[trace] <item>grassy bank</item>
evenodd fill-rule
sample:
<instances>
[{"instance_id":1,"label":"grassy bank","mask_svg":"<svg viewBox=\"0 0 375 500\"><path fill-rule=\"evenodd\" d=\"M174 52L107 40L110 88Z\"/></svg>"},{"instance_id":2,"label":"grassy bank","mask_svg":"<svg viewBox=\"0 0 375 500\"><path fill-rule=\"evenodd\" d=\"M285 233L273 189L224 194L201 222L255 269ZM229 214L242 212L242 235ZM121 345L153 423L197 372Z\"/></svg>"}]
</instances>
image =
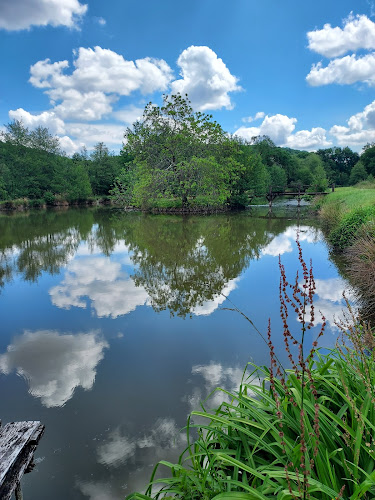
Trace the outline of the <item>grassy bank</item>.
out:
<instances>
[{"instance_id":1,"label":"grassy bank","mask_svg":"<svg viewBox=\"0 0 375 500\"><path fill-rule=\"evenodd\" d=\"M57 207L80 206L89 206L111 204L111 199L107 196L94 196L84 199L75 199L77 200L67 199L63 196L53 195L44 199L34 199L22 198L11 200L0 201L0 211L24 211L37 208L38 209L45 209L48 207Z\"/></svg>"},{"instance_id":2,"label":"grassy bank","mask_svg":"<svg viewBox=\"0 0 375 500\"><path fill-rule=\"evenodd\" d=\"M333 193L318 201L319 213L326 236L335 251L341 252L344 258L345 272L347 277L354 287L357 293L357 299L362 308L362 312L365 317L373 320L375 316L375 182L365 181L353 187L339 188Z\"/></svg>"},{"instance_id":3,"label":"grassy bank","mask_svg":"<svg viewBox=\"0 0 375 500\"><path fill-rule=\"evenodd\" d=\"M317 202L316 208L318 208L320 216L327 238L336 250L343 251L354 243L356 239L367 233L374 238L375 210L375 183L364 182L353 187L337 188L335 192L330 194Z\"/></svg>"}]
</instances>

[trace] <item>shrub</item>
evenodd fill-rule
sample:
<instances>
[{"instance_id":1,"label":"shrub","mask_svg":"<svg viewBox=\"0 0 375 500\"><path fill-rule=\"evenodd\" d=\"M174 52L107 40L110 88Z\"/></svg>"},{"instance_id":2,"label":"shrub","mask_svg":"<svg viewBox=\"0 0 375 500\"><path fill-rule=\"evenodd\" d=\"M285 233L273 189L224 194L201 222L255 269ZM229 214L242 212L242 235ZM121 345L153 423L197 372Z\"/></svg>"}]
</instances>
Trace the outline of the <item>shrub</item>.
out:
<instances>
[{"instance_id":1,"label":"shrub","mask_svg":"<svg viewBox=\"0 0 375 500\"><path fill-rule=\"evenodd\" d=\"M324 230L329 231L333 229L334 227L338 225L343 215L344 209L343 205L339 200L334 203L329 203L325 204L324 200L320 200L319 205L317 205L317 209L319 209L319 213L322 223Z\"/></svg>"},{"instance_id":2,"label":"shrub","mask_svg":"<svg viewBox=\"0 0 375 500\"><path fill-rule=\"evenodd\" d=\"M350 212L340 219L339 224L330 232L329 239L333 246L341 250L353 243L357 232L361 226L372 219L375 215L375 206L369 206L371 207L358 208Z\"/></svg>"},{"instance_id":3,"label":"shrub","mask_svg":"<svg viewBox=\"0 0 375 500\"><path fill-rule=\"evenodd\" d=\"M351 281L356 288L357 292L357 298L362 308L363 314L367 317L374 317L375 311L375 223L368 223L360 230L358 235L354 242L345 252L345 256L348 263L348 271Z\"/></svg>"},{"instance_id":4,"label":"shrub","mask_svg":"<svg viewBox=\"0 0 375 500\"><path fill-rule=\"evenodd\" d=\"M29 200L28 203L29 208L39 208L44 206L45 204L45 200L43 199L31 199L33 200Z\"/></svg>"},{"instance_id":5,"label":"shrub","mask_svg":"<svg viewBox=\"0 0 375 500\"><path fill-rule=\"evenodd\" d=\"M47 205L54 205L55 201L55 195L50 191L46 191L43 196L45 201Z\"/></svg>"}]
</instances>

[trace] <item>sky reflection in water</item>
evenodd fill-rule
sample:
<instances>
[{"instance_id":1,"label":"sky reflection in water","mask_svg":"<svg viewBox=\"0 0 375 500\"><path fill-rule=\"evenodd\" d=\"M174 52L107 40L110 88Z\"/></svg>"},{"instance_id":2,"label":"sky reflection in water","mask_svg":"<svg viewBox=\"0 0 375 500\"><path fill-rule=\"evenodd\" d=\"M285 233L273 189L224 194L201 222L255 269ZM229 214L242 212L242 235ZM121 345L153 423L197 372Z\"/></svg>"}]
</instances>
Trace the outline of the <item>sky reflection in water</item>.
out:
<instances>
[{"instance_id":1,"label":"sky reflection in water","mask_svg":"<svg viewBox=\"0 0 375 500\"><path fill-rule=\"evenodd\" d=\"M30 500L42 498L107 500L121 498L134 489L142 489L149 478L152 465L161 458L176 460L186 441L181 430L190 412L218 386L234 392L240 382L246 362L268 364L267 348L240 315L220 309L237 304L263 332L271 316L275 345L284 361L278 314L279 253L289 276L294 278L297 267L296 222L288 219L251 218L247 213L201 217L149 216L99 209L38 213L27 216L0 217L0 312L2 320L0 340L0 363L1 415L3 420L40 419L48 428L38 450L39 457L45 458L25 480L25 494ZM317 290L315 306L327 317L328 327L322 342L327 346L333 346L337 333L334 324L343 307L342 293L347 286L328 257L328 251L315 224L304 221L299 229L305 260L313 259ZM225 399L223 392L215 392L207 404L213 408ZM299 330L296 318L292 327Z\"/></svg>"}]
</instances>

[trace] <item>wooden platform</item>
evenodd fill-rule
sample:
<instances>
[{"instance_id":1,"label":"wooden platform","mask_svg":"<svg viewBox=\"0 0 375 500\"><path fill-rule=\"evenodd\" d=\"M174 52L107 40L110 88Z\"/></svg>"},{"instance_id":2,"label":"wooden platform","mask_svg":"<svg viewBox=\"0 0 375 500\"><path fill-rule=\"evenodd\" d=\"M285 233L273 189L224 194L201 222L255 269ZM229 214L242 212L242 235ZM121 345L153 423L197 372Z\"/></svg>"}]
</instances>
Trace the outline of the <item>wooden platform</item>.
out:
<instances>
[{"instance_id":1,"label":"wooden platform","mask_svg":"<svg viewBox=\"0 0 375 500\"><path fill-rule=\"evenodd\" d=\"M44 431L44 426L38 421L25 421L21 422L14 422L6 424L4 427L0 427L0 500L9 500L15 491L17 499L22 499L20 481L24 473L28 472L31 467L34 453L40 439Z\"/></svg>"}]
</instances>

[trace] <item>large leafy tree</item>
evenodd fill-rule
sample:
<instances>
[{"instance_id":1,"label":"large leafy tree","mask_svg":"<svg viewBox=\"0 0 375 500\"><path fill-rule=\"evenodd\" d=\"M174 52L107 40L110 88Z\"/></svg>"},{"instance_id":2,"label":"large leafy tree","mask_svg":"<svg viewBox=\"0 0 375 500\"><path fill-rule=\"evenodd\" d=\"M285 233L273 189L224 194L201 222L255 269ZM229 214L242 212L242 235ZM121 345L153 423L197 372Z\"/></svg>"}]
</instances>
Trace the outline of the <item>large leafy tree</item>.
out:
<instances>
[{"instance_id":1,"label":"large leafy tree","mask_svg":"<svg viewBox=\"0 0 375 500\"><path fill-rule=\"evenodd\" d=\"M212 116L201 112L194 112L187 97L178 94L163 97L163 105L160 107L150 103L146 105L142 119L126 130L124 152L134 158L129 168L135 170L135 175L129 177L129 172L122 177L135 179L133 193L136 204L146 207L151 206L162 198L177 199L185 206L198 197L203 204L215 205L225 203L231 197L231 180L240 166L232 156L237 145L226 135L220 125L212 120Z\"/></svg>"}]
</instances>

